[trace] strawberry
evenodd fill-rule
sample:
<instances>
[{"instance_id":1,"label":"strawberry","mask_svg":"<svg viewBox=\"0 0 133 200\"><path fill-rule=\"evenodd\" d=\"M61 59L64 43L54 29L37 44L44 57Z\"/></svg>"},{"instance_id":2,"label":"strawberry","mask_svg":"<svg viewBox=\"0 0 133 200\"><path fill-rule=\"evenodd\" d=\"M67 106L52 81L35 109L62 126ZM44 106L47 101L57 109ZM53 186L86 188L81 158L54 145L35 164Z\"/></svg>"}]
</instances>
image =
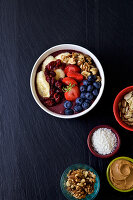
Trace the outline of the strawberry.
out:
<instances>
[{"instance_id":1,"label":"strawberry","mask_svg":"<svg viewBox=\"0 0 133 200\"><path fill-rule=\"evenodd\" d=\"M65 99L69 101L75 101L80 95L80 91L78 86L75 86L75 84L73 85L72 86L70 82L69 86L68 86L65 88L63 88Z\"/></svg>"},{"instance_id":2,"label":"strawberry","mask_svg":"<svg viewBox=\"0 0 133 200\"><path fill-rule=\"evenodd\" d=\"M67 76L68 71L69 72L80 72L80 68L79 67L75 65L70 64L66 66L64 71Z\"/></svg>"},{"instance_id":3,"label":"strawberry","mask_svg":"<svg viewBox=\"0 0 133 200\"><path fill-rule=\"evenodd\" d=\"M65 77L64 79L63 77L62 83L66 85L70 85L68 84L75 85L73 84L78 85L76 81L73 79L69 77Z\"/></svg>"},{"instance_id":4,"label":"strawberry","mask_svg":"<svg viewBox=\"0 0 133 200\"><path fill-rule=\"evenodd\" d=\"M83 84L83 82L81 82L80 85L81 87Z\"/></svg>"},{"instance_id":5,"label":"strawberry","mask_svg":"<svg viewBox=\"0 0 133 200\"><path fill-rule=\"evenodd\" d=\"M83 75L79 73L75 72L69 72L68 71L67 76L74 79L79 82L82 82L83 78Z\"/></svg>"}]
</instances>

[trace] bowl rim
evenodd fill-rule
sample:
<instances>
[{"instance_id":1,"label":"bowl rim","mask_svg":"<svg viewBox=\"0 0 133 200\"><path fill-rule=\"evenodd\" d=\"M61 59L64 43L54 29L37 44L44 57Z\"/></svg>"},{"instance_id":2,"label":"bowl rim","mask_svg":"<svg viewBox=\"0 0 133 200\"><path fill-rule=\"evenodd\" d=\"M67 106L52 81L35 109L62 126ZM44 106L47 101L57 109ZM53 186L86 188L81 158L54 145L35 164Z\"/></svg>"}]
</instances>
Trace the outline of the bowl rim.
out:
<instances>
[{"instance_id":1,"label":"bowl rim","mask_svg":"<svg viewBox=\"0 0 133 200\"><path fill-rule=\"evenodd\" d=\"M90 169L92 169L92 172L93 170L96 175L98 179L98 189L96 194L94 195L96 196L92 196L94 197L90 200L92 200L98 195L100 188L100 179L98 173L89 165L81 163L75 163L77 164L73 164L66 168L62 174L60 180L60 187L62 192L65 197L69 200L68 196L64 193L63 189L62 184L63 181L61 181L65 178L63 178L65 173L71 168L76 166L80 165L84 167L85 166ZM76 198L74 199L76 200Z\"/></svg>"},{"instance_id":2,"label":"bowl rim","mask_svg":"<svg viewBox=\"0 0 133 200\"><path fill-rule=\"evenodd\" d=\"M115 161L120 159L124 159L129 161L133 163L133 159L129 157L123 156L119 156L121 157L118 157L114 159L109 163L107 167L106 174L107 180L111 187L120 192L129 192L133 191L133 188L132 188L128 190L122 190L115 187L111 182L109 176L109 171L111 164Z\"/></svg>"},{"instance_id":3,"label":"bowl rim","mask_svg":"<svg viewBox=\"0 0 133 200\"><path fill-rule=\"evenodd\" d=\"M129 86L125 88L120 91L115 98L113 105L113 112L116 120L120 125L121 126L127 130L132 131L133 131L133 128L132 128L123 122L120 118L120 117L117 116L116 105L116 103L119 97L124 95L123 94L123 93L130 89L133 89L133 86Z\"/></svg>"},{"instance_id":4,"label":"bowl rim","mask_svg":"<svg viewBox=\"0 0 133 200\"><path fill-rule=\"evenodd\" d=\"M117 131L112 127L108 125L99 125L95 127L89 132L87 139L87 144L89 149L94 156L101 158L108 158L114 156L118 151L120 147L121 142L120 137ZM93 148L91 144L91 138L95 130L96 132L96 130L100 128L107 128L112 130L112 131L115 135L117 139L117 145L115 149L112 153L104 155L102 155L96 152Z\"/></svg>"},{"instance_id":5,"label":"bowl rim","mask_svg":"<svg viewBox=\"0 0 133 200\"><path fill-rule=\"evenodd\" d=\"M101 64L97 58L92 52L85 48L81 46L73 44L61 44L52 47L43 52L36 61L32 69L30 77L30 86L32 95L34 99L39 106L43 110L47 113L55 117L61 118L68 119L76 118L86 114L87 113L94 108L101 98L104 90L105 82L105 77L102 65ZM76 50L82 52L82 51L86 51L89 56L93 59L95 63L98 68L99 71L102 78L102 82L100 90L98 95L92 104L89 108L79 113L71 115L64 115L56 113L51 111L42 104L39 99L33 86L33 83L35 79L35 76L33 79L33 73L37 71L37 69L35 70L36 67L39 62L45 54L49 54L46 57L50 55L52 53L61 50L63 50L62 48L64 48L64 50L72 50ZM60 48L57 50L55 49Z\"/></svg>"}]
</instances>

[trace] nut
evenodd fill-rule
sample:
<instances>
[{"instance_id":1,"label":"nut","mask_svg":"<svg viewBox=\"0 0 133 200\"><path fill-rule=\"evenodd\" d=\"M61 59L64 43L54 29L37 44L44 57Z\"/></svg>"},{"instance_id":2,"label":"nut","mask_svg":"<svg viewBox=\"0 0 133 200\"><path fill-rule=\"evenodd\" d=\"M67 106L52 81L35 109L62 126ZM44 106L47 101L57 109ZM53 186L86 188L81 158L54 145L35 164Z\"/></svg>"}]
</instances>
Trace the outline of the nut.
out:
<instances>
[{"instance_id":1,"label":"nut","mask_svg":"<svg viewBox=\"0 0 133 200\"><path fill-rule=\"evenodd\" d=\"M91 67L90 66L86 61L85 63L80 65L80 67L82 71L86 71L89 72Z\"/></svg>"},{"instance_id":2,"label":"nut","mask_svg":"<svg viewBox=\"0 0 133 200\"><path fill-rule=\"evenodd\" d=\"M83 54L79 54L78 56L78 60L83 61L84 61L84 55Z\"/></svg>"},{"instance_id":3,"label":"nut","mask_svg":"<svg viewBox=\"0 0 133 200\"><path fill-rule=\"evenodd\" d=\"M87 79L89 75L90 77L91 73L86 71L82 71L81 74Z\"/></svg>"},{"instance_id":4,"label":"nut","mask_svg":"<svg viewBox=\"0 0 133 200\"><path fill-rule=\"evenodd\" d=\"M84 62L79 60L78 60L77 63L78 67L79 66Z\"/></svg>"},{"instance_id":5,"label":"nut","mask_svg":"<svg viewBox=\"0 0 133 200\"><path fill-rule=\"evenodd\" d=\"M72 190L74 187L74 185L71 185Z\"/></svg>"},{"instance_id":6,"label":"nut","mask_svg":"<svg viewBox=\"0 0 133 200\"><path fill-rule=\"evenodd\" d=\"M118 103L118 107L120 110L121 106L121 102Z\"/></svg>"},{"instance_id":7,"label":"nut","mask_svg":"<svg viewBox=\"0 0 133 200\"><path fill-rule=\"evenodd\" d=\"M68 192L70 192L72 196L73 196L78 199L80 199L85 198L87 194L91 194L94 190L94 187L96 175L92 172L82 169L76 169L78 170L73 170L67 174L67 179L68 177L66 184ZM77 178L79 181L80 182L76 182ZM73 182L72 180L73 177ZM89 174L89 178L88 176Z\"/></svg>"},{"instance_id":8,"label":"nut","mask_svg":"<svg viewBox=\"0 0 133 200\"><path fill-rule=\"evenodd\" d=\"M72 52L72 58L78 58L79 53L75 52Z\"/></svg>"},{"instance_id":9,"label":"nut","mask_svg":"<svg viewBox=\"0 0 133 200\"><path fill-rule=\"evenodd\" d=\"M129 118L128 120L129 122L133 122L133 118Z\"/></svg>"},{"instance_id":10,"label":"nut","mask_svg":"<svg viewBox=\"0 0 133 200\"><path fill-rule=\"evenodd\" d=\"M125 107L121 108L121 111L124 115L125 111L125 108L123 108Z\"/></svg>"},{"instance_id":11,"label":"nut","mask_svg":"<svg viewBox=\"0 0 133 200\"><path fill-rule=\"evenodd\" d=\"M87 60L89 64L92 64L92 60L90 56L86 55L85 56L86 61Z\"/></svg>"},{"instance_id":12,"label":"nut","mask_svg":"<svg viewBox=\"0 0 133 200\"><path fill-rule=\"evenodd\" d=\"M101 80L100 76L97 76L96 82L100 82Z\"/></svg>"},{"instance_id":13,"label":"nut","mask_svg":"<svg viewBox=\"0 0 133 200\"><path fill-rule=\"evenodd\" d=\"M91 71L93 75L96 75L98 73L98 69L94 67L89 70Z\"/></svg>"},{"instance_id":14,"label":"nut","mask_svg":"<svg viewBox=\"0 0 133 200\"><path fill-rule=\"evenodd\" d=\"M83 179L82 178L81 183L85 183L85 179Z\"/></svg>"},{"instance_id":15,"label":"nut","mask_svg":"<svg viewBox=\"0 0 133 200\"><path fill-rule=\"evenodd\" d=\"M130 97L131 99L132 93L132 92L127 93L124 97L124 99L127 101Z\"/></svg>"},{"instance_id":16,"label":"nut","mask_svg":"<svg viewBox=\"0 0 133 200\"><path fill-rule=\"evenodd\" d=\"M75 58L69 58L67 63L70 64L76 64L76 62Z\"/></svg>"},{"instance_id":17,"label":"nut","mask_svg":"<svg viewBox=\"0 0 133 200\"><path fill-rule=\"evenodd\" d=\"M67 188L68 187L70 186L70 182L68 180L66 183Z\"/></svg>"},{"instance_id":18,"label":"nut","mask_svg":"<svg viewBox=\"0 0 133 200\"><path fill-rule=\"evenodd\" d=\"M88 171L84 171L84 176L87 177L88 173Z\"/></svg>"},{"instance_id":19,"label":"nut","mask_svg":"<svg viewBox=\"0 0 133 200\"><path fill-rule=\"evenodd\" d=\"M132 92L127 93L123 98L121 102L119 102L118 107L120 112L120 116L122 120L123 121L130 126L133 126L133 91L130 91Z\"/></svg>"},{"instance_id":20,"label":"nut","mask_svg":"<svg viewBox=\"0 0 133 200\"><path fill-rule=\"evenodd\" d=\"M125 107L126 107L127 104L125 99L123 99L122 102L122 106Z\"/></svg>"},{"instance_id":21,"label":"nut","mask_svg":"<svg viewBox=\"0 0 133 200\"><path fill-rule=\"evenodd\" d=\"M61 60L65 63L67 63L69 59L69 56L62 55L61 58Z\"/></svg>"}]
</instances>

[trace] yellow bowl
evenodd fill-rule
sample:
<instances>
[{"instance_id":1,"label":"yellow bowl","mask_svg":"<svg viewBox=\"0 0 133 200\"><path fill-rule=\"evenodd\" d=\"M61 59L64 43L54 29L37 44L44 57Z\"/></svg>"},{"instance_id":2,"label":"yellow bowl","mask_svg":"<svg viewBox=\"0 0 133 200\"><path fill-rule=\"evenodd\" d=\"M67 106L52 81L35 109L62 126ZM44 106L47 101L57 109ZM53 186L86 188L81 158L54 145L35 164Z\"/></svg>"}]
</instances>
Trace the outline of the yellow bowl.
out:
<instances>
[{"instance_id":1,"label":"yellow bowl","mask_svg":"<svg viewBox=\"0 0 133 200\"><path fill-rule=\"evenodd\" d=\"M133 159L128 157L118 157L114 159L109 163L109 164L107 168L106 173L107 179L110 185L116 190L120 192L129 192L133 191L133 188L132 188L128 190L122 190L115 187L111 182L109 176L109 171L111 164L115 161L119 159L124 159L129 161L133 163Z\"/></svg>"}]
</instances>

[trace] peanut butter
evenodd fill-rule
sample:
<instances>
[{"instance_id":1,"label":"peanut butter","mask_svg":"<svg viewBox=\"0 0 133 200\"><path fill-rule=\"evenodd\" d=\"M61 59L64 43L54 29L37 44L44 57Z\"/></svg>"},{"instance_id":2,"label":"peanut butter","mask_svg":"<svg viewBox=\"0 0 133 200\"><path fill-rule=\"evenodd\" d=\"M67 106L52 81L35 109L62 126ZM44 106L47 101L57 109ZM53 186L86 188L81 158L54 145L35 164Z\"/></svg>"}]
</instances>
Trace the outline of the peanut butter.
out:
<instances>
[{"instance_id":1,"label":"peanut butter","mask_svg":"<svg viewBox=\"0 0 133 200\"><path fill-rule=\"evenodd\" d=\"M109 171L110 179L111 181L114 186L119 189L123 190L127 190L133 188L133 163L132 163L129 161L124 159L121 159L114 161L110 167L110 173Z\"/></svg>"}]
</instances>

